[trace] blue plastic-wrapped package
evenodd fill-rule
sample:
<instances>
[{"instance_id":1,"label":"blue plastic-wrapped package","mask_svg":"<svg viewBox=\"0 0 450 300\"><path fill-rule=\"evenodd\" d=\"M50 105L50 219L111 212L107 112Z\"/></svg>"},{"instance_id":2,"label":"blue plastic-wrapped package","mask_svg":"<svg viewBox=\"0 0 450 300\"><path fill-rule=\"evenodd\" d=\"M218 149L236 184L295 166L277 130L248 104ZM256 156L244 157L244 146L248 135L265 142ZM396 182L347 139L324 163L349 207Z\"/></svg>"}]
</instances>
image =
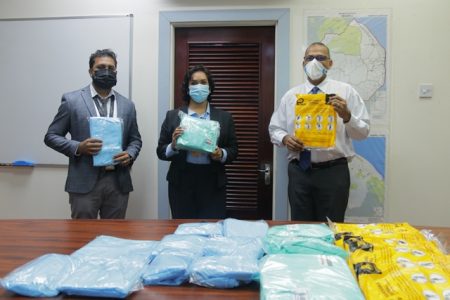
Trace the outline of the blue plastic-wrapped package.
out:
<instances>
[{"instance_id":1,"label":"blue plastic-wrapped package","mask_svg":"<svg viewBox=\"0 0 450 300\"><path fill-rule=\"evenodd\" d=\"M318 255L288 254L276 254L264 257L261 263L260 278L260 299L302 299L317 300L322 299L345 300L364 300L364 297L356 281L344 260L338 256Z\"/></svg>"},{"instance_id":2,"label":"blue plastic-wrapped package","mask_svg":"<svg viewBox=\"0 0 450 300\"><path fill-rule=\"evenodd\" d=\"M187 281L189 277L189 271L188 269L195 256L194 252L182 251L166 251L156 256L149 265L146 266L143 272L142 277L144 285L179 285Z\"/></svg>"},{"instance_id":3,"label":"blue plastic-wrapped package","mask_svg":"<svg viewBox=\"0 0 450 300\"><path fill-rule=\"evenodd\" d=\"M255 221L248 221L240 220L232 218L228 218L223 221L223 230L224 236L229 237L235 237L239 236L244 237L264 237L267 232L269 227L267 223L263 220Z\"/></svg>"},{"instance_id":4,"label":"blue plastic-wrapped package","mask_svg":"<svg viewBox=\"0 0 450 300\"><path fill-rule=\"evenodd\" d=\"M124 298L132 292L142 288L141 274L149 261L145 259L140 255L135 256L131 255L124 255L117 259L89 260L80 260L70 274L60 282L59 290L64 293L70 295L113 298Z\"/></svg>"},{"instance_id":5,"label":"blue plastic-wrapped package","mask_svg":"<svg viewBox=\"0 0 450 300\"><path fill-rule=\"evenodd\" d=\"M207 257L200 257L194 260L191 264L189 282L202 286L216 288L233 288L241 285L250 283L253 279L257 277L259 271L257 258L242 256L209 256Z\"/></svg>"},{"instance_id":6,"label":"blue plastic-wrapped package","mask_svg":"<svg viewBox=\"0 0 450 300\"><path fill-rule=\"evenodd\" d=\"M89 120L90 130L90 134L91 138L96 138L102 140L102 148L97 154L93 156L93 166L108 166L113 165L118 163L113 160L114 155L122 152L123 119L117 118L94 117L90 117Z\"/></svg>"},{"instance_id":7,"label":"blue plastic-wrapped package","mask_svg":"<svg viewBox=\"0 0 450 300\"><path fill-rule=\"evenodd\" d=\"M0 281L0 286L9 291L22 295L32 297L53 297L58 295L59 293L58 287L60 282L65 276L69 274L72 268L72 260L70 256L58 254L46 254L35 259L19 267L10 273Z\"/></svg>"},{"instance_id":8,"label":"blue plastic-wrapped package","mask_svg":"<svg viewBox=\"0 0 450 300\"><path fill-rule=\"evenodd\" d=\"M183 235L171 234L166 236L160 241L159 246L155 248L154 254L157 255L164 252L169 252L188 251L192 253L196 256L200 256L203 255L203 248L208 238L202 236L196 235Z\"/></svg>"},{"instance_id":9,"label":"blue plastic-wrapped package","mask_svg":"<svg viewBox=\"0 0 450 300\"><path fill-rule=\"evenodd\" d=\"M118 298L123 298L132 292L142 287L142 281L141 276L144 269L153 257L153 252L160 243L155 241L133 240L119 238L108 236L99 236L80 249L74 252L71 256L73 260L78 262L74 267L69 277L65 278L60 285L61 292L71 295Z\"/></svg>"},{"instance_id":10,"label":"blue plastic-wrapped package","mask_svg":"<svg viewBox=\"0 0 450 300\"><path fill-rule=\"evenodd\" d=\"M208 237L219 236L223 236L223 228L221 222L200 222L196 223L184 223L179 225L174 233L175 234L180 234L199 235Z\"/></svg>"},{"instance_id":11,"label":"blue plastic-wrapped package","mask_svg":"<svg viewBox=\"0 0 450 300\"><path fill-rule=\"evenodd\" d=\"M183 132L176 142L176 148L186 150L210 153L214 152L217 147L217 143L220 133L220 125L217 121L198 118L190 116L180 110L179 115L181 121L179 126L183 128Z\"/></svg>"},{"instance_id":12,"label":"blue plastic-wrapped package","mask_svg":"<svg viewBox=\"0 0 450 300\"><path fill-rule=\"evenodd\" d=\"M110 236L106 236L99 236L78 250L72 253L71 256L82 260L99 260L116 259L126 255L140 256L145 260L152 260L154 251L158 246L160 241L137 240L124 239Z\"/></svg>"},{"instance_id":13,"label":"blue plastic-wrapped package","mask_svg":"<svg viewBox=\"0 0 450 300\"><path fill-rule=\"evenodd\" d=\"M219 237L215 237L209 238L203 249L204 256L246 256L255 258L260 259L264 254L262 238L236 237Z\"/></svg>"}]
</instances>

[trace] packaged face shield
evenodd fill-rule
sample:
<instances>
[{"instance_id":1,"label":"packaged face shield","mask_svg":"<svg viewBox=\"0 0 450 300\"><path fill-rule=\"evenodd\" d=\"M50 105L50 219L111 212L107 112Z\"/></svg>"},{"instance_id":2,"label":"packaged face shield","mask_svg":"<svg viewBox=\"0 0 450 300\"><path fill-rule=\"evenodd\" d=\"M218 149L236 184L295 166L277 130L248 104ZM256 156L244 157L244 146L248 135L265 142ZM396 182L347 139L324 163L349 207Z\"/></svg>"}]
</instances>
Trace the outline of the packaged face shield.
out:
<instances>
[{"instance_id":1,"label":"packaged face shield","mask_svg":"<svg viewBox=\"0 0 450 300\"><path fill-rule=\"evenodd\" d=\"M302 141L305 147L310 149L313 148L326 149L335 147L337 119L337 115L332 105L328 105L328 98L332 95L324 94L296 94L297 100L295 107L295 111L294 132L296 137Z\"/></svg>"}]
</instances>

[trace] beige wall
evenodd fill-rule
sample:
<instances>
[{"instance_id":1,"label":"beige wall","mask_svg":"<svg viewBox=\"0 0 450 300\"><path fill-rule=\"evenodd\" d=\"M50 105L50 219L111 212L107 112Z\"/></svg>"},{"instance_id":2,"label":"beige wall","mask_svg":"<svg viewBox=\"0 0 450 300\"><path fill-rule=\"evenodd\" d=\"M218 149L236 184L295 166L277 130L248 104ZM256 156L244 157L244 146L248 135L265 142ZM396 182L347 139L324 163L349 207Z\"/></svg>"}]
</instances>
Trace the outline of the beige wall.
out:
<instances>
[{"instance_id":1,"label":"beige wall","mask_svg":"<svg viewBox=\"0 0 450 300\"><path fill-rule=\"evenodd\" d=\"M450 167L449 115L450 111L450 100L445 87L450 79L450 37L448 33L450 0L396 0L363 1L357 0L328 1L300 0L284 1L228 0L226 6L215 5L220 1L142 0L38 0L34 1L18 0L0 0L0 18L21 18L134 14L133 75L132 94L138 110L138 120L144 143L143 149L132 174L136 190L131 194L128 215L130 219L157 218L157 176L166 176L157 172L157 159L155 149L159 131L156 108L158 93L158 69L171 66L158 66L158 19L160 10L267 8L290 8L291 15L290 59L292 63L290 84L295 85L304 79L299 67L304 39L303 10L318 9L360 10L387 9L391 11L390 52L391 63L390 84L390 133L388 145L386 221L405 221L415 225L435 225L450 226L450 187L448 171ZM67 194L63 190L67 168L36 168L32 170L4 169L0 170L0 218L70 218ZM433 83L435 96L429 100L420 100L417 95L419 83ZM0 149L7 146L7 137L1 137L2 144Z\"/></svg>"}]
</instances>

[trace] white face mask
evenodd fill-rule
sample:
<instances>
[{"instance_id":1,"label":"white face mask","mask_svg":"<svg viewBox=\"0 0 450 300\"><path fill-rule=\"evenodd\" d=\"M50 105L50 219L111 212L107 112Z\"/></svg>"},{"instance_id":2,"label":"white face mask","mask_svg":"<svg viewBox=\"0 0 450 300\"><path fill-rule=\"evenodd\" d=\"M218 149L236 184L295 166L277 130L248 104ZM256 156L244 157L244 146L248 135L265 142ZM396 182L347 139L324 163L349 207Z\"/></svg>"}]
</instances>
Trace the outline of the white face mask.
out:
<instances>
[{"instance_id":1,"label":"white face mask","mask_svg":"<svg viewBox=\"0 0 450 300\"><path fill-rule=\"evenodd\" d=\"M305 65L304 70L307 76L312 80L317 80L323 77L327 73L327 69L320 62L315 59L312 60Z\"/></svg>"}]
</instances>

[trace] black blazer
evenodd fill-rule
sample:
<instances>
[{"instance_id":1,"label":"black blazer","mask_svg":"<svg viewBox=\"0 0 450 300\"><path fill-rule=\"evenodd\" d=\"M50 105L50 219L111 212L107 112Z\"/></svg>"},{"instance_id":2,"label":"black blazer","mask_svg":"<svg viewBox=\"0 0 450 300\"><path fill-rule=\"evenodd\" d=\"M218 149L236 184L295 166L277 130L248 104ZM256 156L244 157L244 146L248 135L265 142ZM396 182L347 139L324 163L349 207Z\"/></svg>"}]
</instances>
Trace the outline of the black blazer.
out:
<instances>
[{"instance_id":1,"label":"black blazer","mask_svg":"<svg viewBox=\"0 0 450 300\"><path fill-rule=\"evenodd\" d=\"M171 161L168 173L166 178L168 182L177 185L180 181L187 164L186 159L187 151L181 149L179 154L168 157L166 155L166 149L169 144L172 143L172 135L174 131L180 124L180 119L178 115L180 110L187 113L187 106L182 106L181 108L168 111L164 121L161 126L161 130L157 148L156 150L158 157L162 160ZM210 105L210 119L213 120L218 121L220 125L220 135L218 141L218 147L225 149L227 152L227 158L225 163L230 163L235 160L238 154L238 146L233 118L230 113L219 109L216 109ZM217 176L217 182L219 188L226 184L225 167L221 162L211 160L211 165L212 170Z\"/></svg>"}]
</instances>

